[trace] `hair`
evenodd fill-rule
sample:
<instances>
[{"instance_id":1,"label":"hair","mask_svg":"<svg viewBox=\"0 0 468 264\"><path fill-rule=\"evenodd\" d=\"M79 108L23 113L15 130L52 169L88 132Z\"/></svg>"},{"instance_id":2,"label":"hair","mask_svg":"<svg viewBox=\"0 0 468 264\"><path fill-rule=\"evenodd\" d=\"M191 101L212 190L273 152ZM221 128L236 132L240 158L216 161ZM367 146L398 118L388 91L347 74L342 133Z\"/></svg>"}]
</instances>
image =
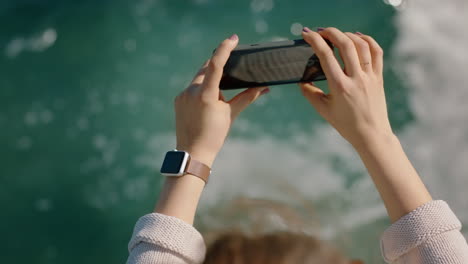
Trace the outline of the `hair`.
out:
<instances>
[{"instance_id":1,"label":"hair","mask_svg":"<svg viewBox=\"0 0 468 264\"><path fill-rule=\"evenodd\" d=\"M208 248L204 264L283 264L338 264L361 263L355 261L351 262L335 249L327 245L323 242L309 235L282 231L273 233L252 236L248 236L238 231L232 231L221 235Z\"/></svg>"},{"instance_id":2,"label":"hair","mask_svg":"<svg viewBox=\"0 0 468 264\"><path fill-rule=\"evenodd\" d=\"M309 201L301 197L299 193L293 189L289 190L283 185L283 192L294 198L293 206L283 201L277 201L239 196L219 204L214 208L205 211L201 215L201 229L208 246L207 253L203 264L364 264L359 260L351 261L339 251L324 241L319 239L314 235L319 235L321 228L316 216L313 204Z\"/></svg>"}]
</instances>

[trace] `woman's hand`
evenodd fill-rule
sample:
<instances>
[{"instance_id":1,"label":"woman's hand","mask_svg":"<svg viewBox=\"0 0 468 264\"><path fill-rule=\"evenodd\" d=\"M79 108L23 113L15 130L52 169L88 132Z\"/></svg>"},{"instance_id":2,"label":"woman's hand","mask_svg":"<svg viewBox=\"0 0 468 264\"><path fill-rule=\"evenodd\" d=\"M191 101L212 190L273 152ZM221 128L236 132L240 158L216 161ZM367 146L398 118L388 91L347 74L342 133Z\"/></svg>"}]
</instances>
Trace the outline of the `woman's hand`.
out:
<instances>
[{"instance_id":1,"label":"woman's hand","mask_svg":"<svg viewBox=\"0 0 468 264\"><path fill-rule=\"evenodd\" d=\"M319 58L329 84L330 93L326 94L319 88L309 83L301 83L300 86L304 96L309 100L323 118L327 120L338 132L356 148L363 144L369 137L393 135L388 116L383 84L383 51L374 39L360 33L344 33L335 28L327 28L316 32L304 27L303 37L312 47ZM332 50L323 39L331 41L338 49L345 66L343 71Z\"/></svg>"},{"instance_id":2,"label":"woman's hand","mask_svg":"<svg viewBox=\"0 0 468 264\"><path fill-rule=\"evenodd\" d=\"M393 133L388 118L383 83L383 54L382 50L375 40L368 36L362 34L344 33L335 28L327 28L317 33L305 28L303 34L304 39L311 45L319 58L329 84L330 94L326 94L316 86L307 83L301 84L303 94L324 118L335 127L338 132L354 146L372 178L381 196L392 223L432 199L416 171L408 159L398 139ZM323 39L328 39L337 47L345 65L343 71L332 50Z\"/></svg>"},{"instance_id":3,"label":"woman's hand","mask_svg":"<svg viewBox=\"0 0 468 264\"><path fill-rule=\"evenodd\" d=\"M210 166L211 166L217 154L220 150L228 134L231 124L241 112L261 95L270 91L265 87L248 89L238 94L227 102L219 88L219 84L223 73L223 68L227 61L231 52L238 44L238 35L234 35L223 41L218 47L210 60L207 61L195 76L189 87L179 94L175 100L177 149L186 151L194 158Z\"/></svg>"},{"instance_id":4,"label":"woman's hand","mask_svg":"<svg viewBox=\"0 0 468 264\"><path fill-rule=\"evenodd\" d=\"M186 151L195 159L211 167L227 136L232 123L241 112L261 95L269 91L267 87L248 89L238 94L227 102L218 87L223 73L223 68L229 57L231 52L236 46L238 42L238 35L234 35L220 44L211 59L207 61L195 76L189 87L179 94L175 100L177 149ZM160 198L156 205L154 212L176 217L192 225L195 213L205 182L199 178L189 174L183 177L168 177L160 194Z\"/></svg>"}]
</instances>

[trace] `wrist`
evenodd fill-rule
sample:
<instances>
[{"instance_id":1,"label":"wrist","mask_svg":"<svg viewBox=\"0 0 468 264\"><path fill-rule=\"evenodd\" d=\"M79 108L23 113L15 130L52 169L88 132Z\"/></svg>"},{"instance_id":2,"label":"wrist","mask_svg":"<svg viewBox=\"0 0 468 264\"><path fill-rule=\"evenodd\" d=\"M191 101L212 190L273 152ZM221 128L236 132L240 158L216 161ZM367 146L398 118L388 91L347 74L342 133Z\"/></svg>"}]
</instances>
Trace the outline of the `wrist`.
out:
<instances>
[{"instance_id":1,"label":"wrist","mask_svg":"<svg viewBox=\"0 0 468 264\"><path fill-rule=\"evenodd\" d=\"M211 168L214 161L217 155L218 154L210 151L207 151L200 148L192 147L186 147L178 145L176 150L185 151L189 154L191 158L203 163L204 164Z\"/></svg>"},{"instance_id":2,"label":"wrist","mask_svg":"<svg viewBox=\"0 0 468 264\"><path fill-rule=\"evenodd\" d=\"M391 131L386 131L384 132L375 132L364 137L363 137L359 140L353 141L355 142L350 142L356 151L360 154L364 152L367 152L377 146L388 146L392 145L399 144L399 140L395 134Z\"/></svg>"}]
</instances>

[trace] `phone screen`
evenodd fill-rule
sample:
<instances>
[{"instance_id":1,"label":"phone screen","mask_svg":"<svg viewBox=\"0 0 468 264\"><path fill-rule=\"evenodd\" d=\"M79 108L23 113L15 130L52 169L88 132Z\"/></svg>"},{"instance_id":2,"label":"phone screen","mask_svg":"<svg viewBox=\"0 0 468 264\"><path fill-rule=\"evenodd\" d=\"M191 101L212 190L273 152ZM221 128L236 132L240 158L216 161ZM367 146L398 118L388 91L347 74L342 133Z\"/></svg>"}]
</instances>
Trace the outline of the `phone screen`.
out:
<instances>
[{"instance_id":1,"label":"phone screen","mask_svg":"<svg viewBox=\"0 0 468 264\"><path fill-rule=\"evenodd\" d=\"M325 80L326 78L321 68L319 60L308 43L301 39L297 40L245 45L240 45L232 51L230 57L225 65L220 85L220 90L233 89L275 85L281 84Z\"/></svg>"}]
</instances>

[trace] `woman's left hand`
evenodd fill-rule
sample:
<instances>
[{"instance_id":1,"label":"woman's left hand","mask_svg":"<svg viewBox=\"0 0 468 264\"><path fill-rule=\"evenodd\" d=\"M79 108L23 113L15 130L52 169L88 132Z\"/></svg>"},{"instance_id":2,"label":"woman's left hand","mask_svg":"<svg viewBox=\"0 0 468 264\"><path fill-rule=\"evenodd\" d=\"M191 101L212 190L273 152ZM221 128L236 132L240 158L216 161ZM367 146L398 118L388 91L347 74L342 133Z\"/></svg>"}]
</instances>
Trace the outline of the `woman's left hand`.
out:
<instances>
[{"instance_id":1,"label":"woman's left hand","mask_svg":"<svg viewBox=\"0 0 468 264\"><path fill-rule=\"evenodd\" d=\"M195 76L190 85L176 97L175 102L177 143L177 149L187 151L193 158L202 162L211 167L216 156L222 147L227 136L232 123L241 112L261 95L269 91L268 87L254 88L250 88L238 94L227 102L219 88L219 84L223 73L223 68L227 61L231 52L238 45L238 38L235 34L221 43L216 50L211 59L206 62Z\"/></svg>"}]
</instances>

